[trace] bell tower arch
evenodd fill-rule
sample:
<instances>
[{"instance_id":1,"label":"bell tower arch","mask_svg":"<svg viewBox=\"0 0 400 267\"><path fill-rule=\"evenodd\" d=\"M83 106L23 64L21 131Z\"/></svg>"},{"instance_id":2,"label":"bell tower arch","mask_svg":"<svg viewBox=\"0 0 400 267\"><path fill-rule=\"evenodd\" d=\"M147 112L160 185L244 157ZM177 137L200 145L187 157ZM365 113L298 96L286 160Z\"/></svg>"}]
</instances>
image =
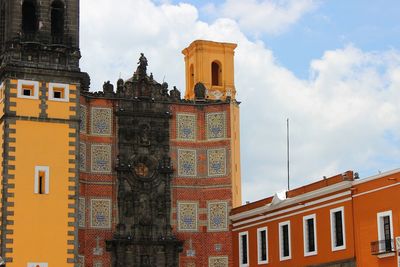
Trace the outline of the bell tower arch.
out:
<instances>
[{"instance_id":1,"label":"bell tower arch","mask_svg":"<svg viewBox=\"0 0 400 267\"><path fill-rule=\"evenodd\" d=\"M187 48L182 51L185 57L186 75L186 88L185 99L195 99L195 92L194 88L197 83L202 83L206 88L206 99L215 100L223 100L229 97L233 99L235 98L236 91L234 81L234 51L237 45L232 43L223 43L201 40L196 40L190 44Z\"/></svg>"}]
</instances>

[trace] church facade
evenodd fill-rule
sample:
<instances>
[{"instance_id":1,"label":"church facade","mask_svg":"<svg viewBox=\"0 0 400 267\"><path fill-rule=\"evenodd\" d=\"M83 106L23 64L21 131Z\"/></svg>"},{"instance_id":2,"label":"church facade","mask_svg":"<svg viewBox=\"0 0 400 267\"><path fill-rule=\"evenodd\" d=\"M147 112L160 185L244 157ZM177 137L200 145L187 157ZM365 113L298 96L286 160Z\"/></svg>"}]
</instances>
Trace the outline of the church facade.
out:
<instances>
[{"instance_id":1,"label":"church facade","mask_svg":"<svg viewBox=\"0 0 400 267\"><path fill-rule=\"evenodd\" d=\"M34 0L13 1L0 0L1 64L0 68L1 96L2 165L0 239L0 254L8 266L97 266L233 266L232 238L228 218L231 209L241 205L239 105L235 98L234 71L234 44L197 40L182 51L185 58L186 91L184 97L178 89L156 81L150 71L151 66L143 53L139 58L138 65L131 78L117 81L115 85L105 82L102 91L96 92L89 91L90 77L79 69L79 0L38 1Z\"/></svg>"}]
</instances>

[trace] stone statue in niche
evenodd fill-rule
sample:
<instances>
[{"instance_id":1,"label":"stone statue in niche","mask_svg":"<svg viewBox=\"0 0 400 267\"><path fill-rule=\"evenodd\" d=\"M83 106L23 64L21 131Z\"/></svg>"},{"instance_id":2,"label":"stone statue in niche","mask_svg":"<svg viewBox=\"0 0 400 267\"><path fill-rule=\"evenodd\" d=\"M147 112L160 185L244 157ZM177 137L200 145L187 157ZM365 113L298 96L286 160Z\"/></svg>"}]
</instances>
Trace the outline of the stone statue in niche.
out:
<instances>
[{"instance_id":1,"label":"stone statue in niche","mask_svg":"<svg viewBox=\"0 0 400 267\"><path fill-rule=\"evenodd\" d=\"M125 197L124 210L124 215L127 217L132 217L133 215L133 196L131 192L127 193L126 193Z\"/></svg>"},{"instance_id":2,"label":"stone statue in niche","mask_svg":"<svg viewBox=\"0 0 400 267\"><path fill-rule=\"evenodd\" d=\"M139 144L143 146L149 146L150 144L150 129L148 125L146 124L145 124L140 127L139 140Z\"/></svg>"},{"instance_id":3,"label":"stone statue in niche","mask_svg":"<svg viewBox=\"0 0 400 267\"><path fill-rule=\"evenodd\" d=\"M194 88L195 96L196 100L203 100L205 99L206 89L206 88L203 83L200 82L196 83L196 84Z\"/></svg>"}]
</instances>

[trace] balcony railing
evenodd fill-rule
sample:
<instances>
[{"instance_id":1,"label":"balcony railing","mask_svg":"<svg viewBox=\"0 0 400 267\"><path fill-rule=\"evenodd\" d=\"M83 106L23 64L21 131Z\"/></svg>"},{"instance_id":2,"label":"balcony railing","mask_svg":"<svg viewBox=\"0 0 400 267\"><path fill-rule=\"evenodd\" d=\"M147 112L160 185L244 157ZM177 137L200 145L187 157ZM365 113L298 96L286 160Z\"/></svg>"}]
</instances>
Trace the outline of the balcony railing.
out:
<instances>
[{"instance_id":1,"label":"balcony railing","mask_svg":"<svg viewBox=\"0 0 400 267\"><path fill-rule=\"evenodd\" d=\"M382 254L391 253L395 251L394 246L394 240L392 239L385 239L387 240L382 240L371 242L371 254L373 255L377 255Z\"/></svg>"}]
</instances>

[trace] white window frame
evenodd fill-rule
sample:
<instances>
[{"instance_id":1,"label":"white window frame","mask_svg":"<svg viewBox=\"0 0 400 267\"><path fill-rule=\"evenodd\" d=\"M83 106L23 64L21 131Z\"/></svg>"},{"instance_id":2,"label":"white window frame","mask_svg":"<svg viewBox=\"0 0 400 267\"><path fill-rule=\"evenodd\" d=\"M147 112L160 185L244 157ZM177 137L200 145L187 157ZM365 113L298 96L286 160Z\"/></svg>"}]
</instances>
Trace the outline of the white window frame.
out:
<instances>
[{"instance_id":1,"label":"white window frame","mask_svg":"<svg viewBox=\"0 0 400 267\"><path fill-rule=\"evenodd\" d=\"M49 187L50 189L49 180L49 167L47 166L35 166L34 186L34 192L35 194L39 194L39 172L45 172L45 192L42 194L49 194Z\"/></svg>"},{"instance_id":2,"label":"white window frame","mask_svg":"<svg viewBox=\"0 0 400 267\"><path fill-rule=\"evenodd\" d=\"M317 233L316 218L316 214L310 214L312 215L303 216L303 232L304 256L310 256L317 255L318 251L317 246ZM308 220L311 219L313 220L314 230L314 240L315 250L313 251L308 251L309 240L308 239L308 231L307 226L308 228L307 220Z\"/></svg>"},{"instance_id":3,"label":"white window frame","mask_svg":"<svg viewBox=\"0 0 400 267\"><path fill-rule=\"evenodd\" d=\"M33 262L28 262L27 265L27 267L34 267L38 266L43 267L48 267L48 263L45 263L41 262L43 263Z\"/></svg>"},{"instance_id":4,"label":"white window frame","mask_svg":"<svg viewBox=\"0 0 400 267\"><path fill-rule=\"evenodd\" d=\"M69 86L68 84L54 83L49 83L49 100L53 101L62 102L68 102L69 100ZM64 97L62 98L54 98L54 88L62 88L64 91Z\"/></svg>"},{"instance_id":5,"label":"white window frame","mask_svg":"<svg viewBox=\"0 0 400 267\"><path fill-rule=\"evenodd\" d=\"M335 208L330 210L330 218L331 238L331 245L332 251L335 251L342 250L346 249L346 229L344 208L343 206L341 207ZM343 240L343 245L341 246L337 246L335 245L336 241L335 228L336 228L334 216L334 213L340 211L342 212L342 220Z\"/></svg>"},{"instance_id":6,"label":"white window frame","mask_svg":"<svg viewBox=\"0 0 400 267\"><path fill-rule=\"evenodd\" d=\"M248 231L244 232L239 233L239 266L242 267L248 267L249 265L249 238ZM247 264L243 264L242 261L243 263L242 253L243 249L242 244L242 236L246 236L246 241L247 255L246 261L247 259Z\"/></svg>"},{"instance_id":7,"label":"white window frame","mask_svg":"<svg viewBox=\"0 0 400 267\"><path fill-rule=\"evenodd\" d=\"M279 223L279 251L280 261L283 261L288 260L292 258L291 247L291 232L290 221L286 221ZM284 246L283 238L283 234L282 229L283 231L283 226L287 226L286 225L288 226L288 240L289 252L289 256L284 256L283 253L283 248L284 250L283 244Z\"/></svg>"},{"instance_id":8,"label":"white window frame","mask_svg":"<svg viewBox=\"0 0 400 267\"><path fill-rule=\"evenodd\" d=\"M258 264L267 264L268 262L268 227L257 228L257 252ZM261 232L264 231L265 231L266 235L266 245L265 249L266 255L266 260L262 260L261 257L261 249L262 249L260 237L261 237Z\"/></svg>"},{"instance_id":9,"label":"white window frame","mask_svg":"<svg viewBox=\"0 0 400 267\"><path fill-rule=\"evenodd\" d=\"M382 220L383 217L389 216L390 220L390 227L391 239L394 240L393 226L392 211L393 210L388 210L390 211L386 211L377 213L377 223L378 237L378 241L384 240L384 228ZM379 249L380 251L384 249L383 244L379 243ZM394 249L394 244L393 247Z\"/></svg>"},{"instance_id":10,"label":"white window frame","mask_svg":"<svg viewBox=\"0 0 400 267\"><path fill-rule=\"evenodd\" d=\"M17 87L17 96L18 98L33 99L38 99L39 97L39 83L38 81L24 80L18 80ZM33 91L34 91L32 96L27 96L23 94L23 90L22 90L24 85L29 86L33 86Z\"/></svg>"}]
</instances>

